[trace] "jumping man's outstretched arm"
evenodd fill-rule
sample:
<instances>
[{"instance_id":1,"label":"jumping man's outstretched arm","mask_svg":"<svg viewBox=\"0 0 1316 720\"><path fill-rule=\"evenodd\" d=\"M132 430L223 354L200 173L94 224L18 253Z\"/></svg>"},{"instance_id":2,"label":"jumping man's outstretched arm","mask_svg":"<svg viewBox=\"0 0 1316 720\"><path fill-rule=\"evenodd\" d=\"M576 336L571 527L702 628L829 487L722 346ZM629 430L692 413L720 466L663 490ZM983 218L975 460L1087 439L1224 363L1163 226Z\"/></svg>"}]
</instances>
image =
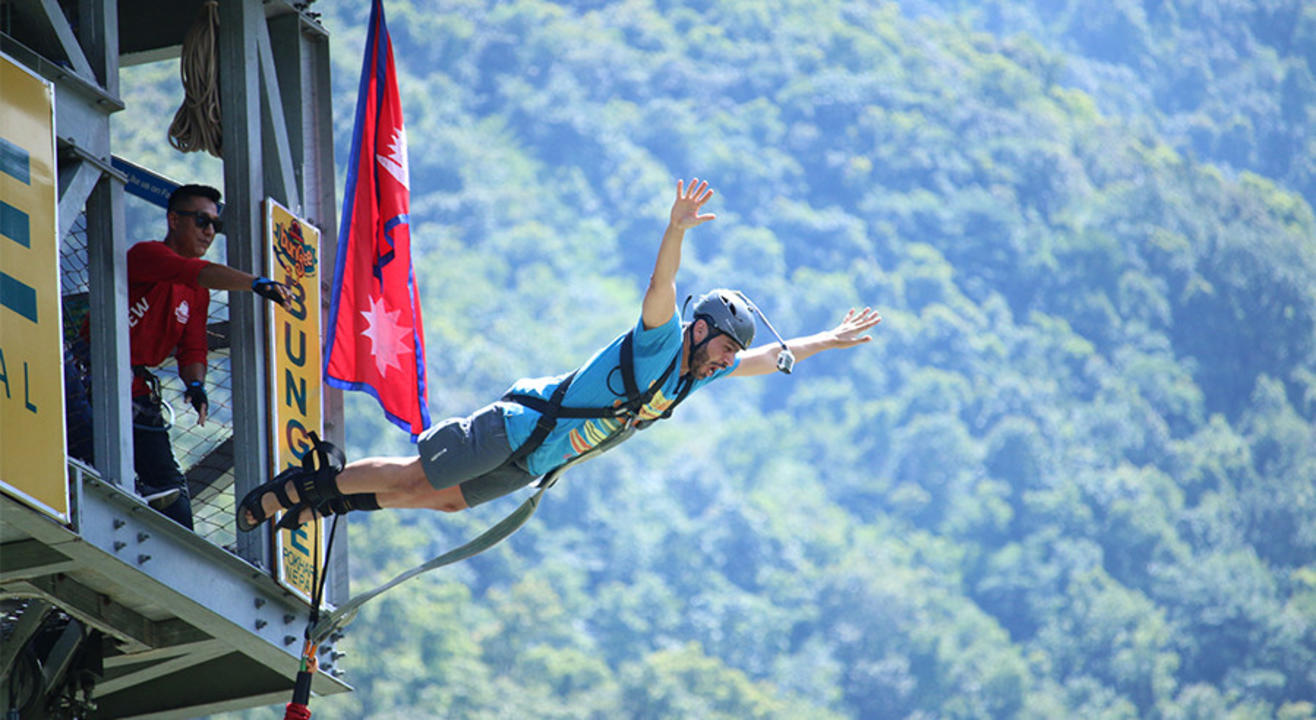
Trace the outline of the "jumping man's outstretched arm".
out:
<instances>
[{"instance_id":1,"label":"jumping man's outstretched arm","mask_svg":"<svg viewBox=\"0 0 1316 720\"><path fill-rule=\"evenodd\" d=\"M872 340L872 336L863 334L879 323L882 317L873 309L866 307L861 311L850 310L839 324L831 330L803 337L788 340L787 344L797 361L807 358L823 350L854 347ZM730 375L741 377L767 374L776 371L776 359L781 346L774 343L757 346L739 354L740 363Z\"/></svg>"},{"instance_id":2,"label":"jumping man's outstretched arm","mask_svg":"<svg viewBox=\"0 0 1316 720\"><path fill-rule=\"evenodd\" d=\"M671 319L676 303L675 279L680 263L683 239L685 231L715 218L714 214L700 214L700 208L714 195L707 182L693 178L687 188L681 179L677 181L676 199L671 210L669 225L664 233L653 272L642 304L642 318L645 328L650 329L663 325Z\"/></svg>"}]
</instances>

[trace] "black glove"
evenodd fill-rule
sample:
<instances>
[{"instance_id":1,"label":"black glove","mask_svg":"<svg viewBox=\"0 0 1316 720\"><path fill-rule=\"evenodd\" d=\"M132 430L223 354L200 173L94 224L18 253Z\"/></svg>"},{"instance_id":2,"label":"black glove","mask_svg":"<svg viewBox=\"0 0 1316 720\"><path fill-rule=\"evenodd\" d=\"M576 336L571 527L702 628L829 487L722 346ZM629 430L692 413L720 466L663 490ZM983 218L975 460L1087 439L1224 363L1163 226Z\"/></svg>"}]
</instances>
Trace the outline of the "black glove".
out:
<instances>
[{"instance_id":1,"label":"black glove","mask_svg":"<svg viewBox=\"0 0 1316 720\"><path fill-rule=\"evenodd\" d=\"M208 406L208 396L201 381L190 381L187 385L184 395L185 399L190 402L199 415L202 410L203 406Z\"/></svg>"},{"instance_id":2,"label":"black glove","mask_svg":"<svg viewBox=\"0 0 1316 720\"><path fill-rule=\"evenodd\" d=\"M286 304L288 295L288 290L287 286L283 284L265 277L257 277L253 280L252 287L253 292L268 300L282 305Z\"/></svg>"}]
</instances>

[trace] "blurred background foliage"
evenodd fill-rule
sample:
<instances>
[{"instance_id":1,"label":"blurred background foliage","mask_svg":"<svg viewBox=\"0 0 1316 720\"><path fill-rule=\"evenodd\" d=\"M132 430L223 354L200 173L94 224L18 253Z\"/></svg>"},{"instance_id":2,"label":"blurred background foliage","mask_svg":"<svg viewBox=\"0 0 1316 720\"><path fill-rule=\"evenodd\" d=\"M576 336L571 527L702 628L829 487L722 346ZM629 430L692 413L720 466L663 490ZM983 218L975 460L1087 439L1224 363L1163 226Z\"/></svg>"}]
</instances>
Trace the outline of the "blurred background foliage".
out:
<instances>
[{"instance_id":1,"label":"blurred background foliage","mask_svg":"<svg viewBox=\"0 0 1316 720\"><path fill-rule=\"evenodd\" d=\"M566 372L634 322L677 177L709 178L718 220L689 233L678 290L743 287L788 335L827 329L851 306L875 305L885 317L869 346L803 361L794 375L722 382L697 395L670 421L565 478L526 529L490 553L397 590L368 606L343 643L355 694L316 701L317 718L1286 718L1316 718L1316 455L1312 441L1316 403L1316 7L1297 0L903 0L387 1L410 142L414 259L425 314L433 415L464 414L498 396L514 378ZM413 511L352 516L352 582L362 589L469 537L515 506L511 497L458 516ZM214 165L169 151L162 127L181 98L175 62L125 69L117 151L178 178L220 180ZM336 156L346 162L369 3L322 1L312 6L333 36ZM415 452L366 397L347 400L349 456Z\"/></svg>"}]
</instances>

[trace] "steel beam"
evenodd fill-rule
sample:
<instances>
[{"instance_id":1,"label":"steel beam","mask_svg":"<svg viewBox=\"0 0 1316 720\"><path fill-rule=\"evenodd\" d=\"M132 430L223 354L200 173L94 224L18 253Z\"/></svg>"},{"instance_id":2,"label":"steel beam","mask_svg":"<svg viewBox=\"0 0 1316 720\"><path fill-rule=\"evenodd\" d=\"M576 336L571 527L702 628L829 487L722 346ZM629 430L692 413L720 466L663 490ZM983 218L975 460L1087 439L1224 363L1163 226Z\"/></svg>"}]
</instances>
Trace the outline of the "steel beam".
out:
<instances>
[{"instance_id":1,"label":"steel beam","mask_svg":"<svg viewBox=\"0 0 1316 720\"><path fill-rule=\"evenodd\" d=\"M7 53L36 73L46 79L76 91L86 99L99 104L105 108L107 112L122 110L124 106L118 97L109 93L98 84L74 72L57 62L42 55L36 50L11 36L0 33L0 49Z\"/></svg>"},{"instance_id":2,"label":"steel beam","mask_svg":"<svg viewBox=\"0 0 1316 720\"><path fill-rule=\"evenodd\" d=\"M329 314L334 263L338 245L338 211L335 187L331 69L328 37L320 27L302 23L301 45L304 68L301 85L305 94L302 108L309 108L309 112L303 112L304 182L306 187L307 218L322 231L322 298L321 317L327 319ZM349 599L350 553L341 551L348 549L349 516L343 516L335 538L337 550L330 561L330 572L327 593L329 602L340 605ZM340 445L344 445L343 414L343 392L324 384L322 408L326 438Z\"/></svg>"},{"instance_id":3,"label":"steel beam","mask_svg":"<svg viewBox=\"0 0 1316 720\"><path fill-rule=\"evenodd\" d=\"M88 60L95 77L99 79L105 92L113 96L119 96L119 80L118 75L120 43L117 0L78 0L79 25L77 32L82 47L86 49Z\"/></svg>"},{"instance_id":4,"label":"steel beam","mask_svg":"<svg viewBox=\"0 0 1316 720\"><path fill-rule=\"evenodd\" d=\"M59 176L58 229L58 238L64 238L71 231L102 174L99 168L79 159L60 163L58 171Z\"/></svg>"},{"instance_id":5,"label":"steel beam","mask_svg":"<svg viewBox=\"0 0 1316 720\"><path fill-rule=\"evenodd\" d=\"M150 620L94 591L67 576L58 575L39 577L5 584L0 590L0 597L33 598L58 606L69 615L119 640L127 651L133 652L153 648Z\"/></svg>"},{"instance_id":6,"label":"steel beam","mask_svg":"<svg viewBox=\"0 0 1316 720\"><path fill-rule=\"evenodd\" d=\"M126 319L128 315L128 291L126 273L117 272L127 254L127 245L124 228L123 185L105 176L97 184L86 204L86 219L88 246L89 303L100 311L89 315L91 336L90 363L92 402L96 431L93 435L96 468L107 481L132 490L134 474L131 447L132 430L130 401L131 391L130 373L126 370L131 366Z\"/></svg>"},{"instance_id":7,"label":"steel beam","mask_svg":"<svg viewBox=\"0 0 1316 720\"><path fill-rule=\"evenodd\" d=\"M183 643L170 646L161 647L132 654L122 653L107 655L103 661L104 667L108 670L147 663L156 663L184 655L203 652L221 642L216 639L206 639L198 641Z\"/></svg>"},{"instance_id":8,"label":"steel beam","mask_svg":"<svg viewBox=\"0 0 1316 720\"><path fill-rule=\"evenodd\" d=\"M284 689L221 701L191 705L184 709L159 712L151 712L122 716L118 720L186 720L231 711L243 710L288 702L292 691L285 689Z\"/></svg>"},{"instance_id":9,"label":"steel beam","mask_svg":"<svg viewBox=\"0 0 1316 720\"><path fill-rule=\"evenodd\" d=\"M60 686L64 675L83 641L83 626L75 619L70 619L62 628L58 630L59 636L41 660L41 670L44 686L48 688L55 688Z\"/></svg>"},{"instance_id":10,"label":"steel beam","mask_svg":"<svg viewBox=\"0 0 1316 720\"><path fill-rule=\"evenodd\" d=\"M27 604L5 643L0 644L0 679L8 676L18 655L37 631L46 617L53 609L52 605L40 599L33 599Z\"/></svg>"},{"instance_id":11,"label":"steel beam","mask_svg":"<svg viewBox=\"0 0 1316 720\"><path fill-rule=\"evenodd\" d=\"M60 550L100 571L106 593L115 597L148 599L178 620L172 627L156 623L153 647L179 644L207 636L223 640L233 650L274 672L295 674L300 639L306 618L306 606L274 582L268 573L215 546L111 486L88 480L84 490L84 512L87 517L81 535L83 540ZM342 691L346 687L319 673L313 688L321 693ZM192 636L187 628L193 628L204 635Z\"/></svg>"},{"instance_id":12,"label":"steel beam","mask_svg":"<svg viewBox=\"0 0 1316 720\"><path fill-rule=\"evenodd\" d=\"M32 578L66 572L78 566L77 562L38 540L24 540L0 545L0 584L17 580Z\"/></svg>"},{"instance_id":13,"label":"steel beam","mask_svg":"<svg viewBox=\"0 0 1316 720\"><path fill-rule=\"evenodd\" d=\"M93 84L100 84L84 52L58 3L54 0L40 0L40 8L49 27L59 42L62 51L74 70L87 81Z\"/></svg>"},{"instance_id":14,"label":"steel beam","mask_svg":"<svg viewBox=\"0 0 1316 720\"><path fill-rule=\"evenodd\" d=\"M96 684L94 695L98 697L108 695L130 687L152 681L170 674L181 671L231 652L232 651L217 639L186 645L186 650L169 658L147 664L136 670L113 676ZM136 654L128 657L137 658Z\"/></svg>"},{"instance_id":15,"label":"steel beam","mask_svg":"<svg viewBox=\"0 0 1316 720\"><path fill-rule=\"evenodd\" d=\"M263 223L259 212L264 195L261 149L260 93L255 70L260 62L256 38L263 29L265 15L258 0L230 0L220 4L219 52L222 105L222 140L226 197L227 249L229 264L256 274L262 274ZM252 293L234 293L230 296L233 408L234 417L244 419L234 425L236 497L241 497L264 481L269 474L268 422L265 407L264 391L266 380L265 338L267 334L265 313L257 311ZM237 547L240 556L267 569L272 566L266 531L238 534Z\"/></svg>"},{"instance_id":16,"label":"steel beam","mask_svg":"<svg viewBox=\"0 0 1316 720\"><path fill-rule=\"evenodd\" d=\"M266 194L277 199L297 215L302 215L301 194L298 180L294 171L294 162L289 140L289 127L285 117L285 94L281 92L267 23L257 23L256 41L260 60L260 83L262 90L262 141Z\"/></svg>"}]
</instances>

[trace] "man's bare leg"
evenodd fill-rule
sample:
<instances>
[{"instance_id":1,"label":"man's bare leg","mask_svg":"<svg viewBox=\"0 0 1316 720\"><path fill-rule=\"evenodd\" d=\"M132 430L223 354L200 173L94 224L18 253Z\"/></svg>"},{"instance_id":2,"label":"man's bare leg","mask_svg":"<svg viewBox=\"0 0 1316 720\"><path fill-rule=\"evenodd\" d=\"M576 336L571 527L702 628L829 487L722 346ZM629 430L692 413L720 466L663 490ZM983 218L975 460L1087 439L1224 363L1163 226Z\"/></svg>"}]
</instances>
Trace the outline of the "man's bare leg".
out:
<instances>
[{"instance_id":1,"label":"man's bare leg","mask_svg":"<svg viewBox=\"0 0 1316 720\"><path fill-rule=\"evenodd\" d=\"M341 494L375 493L380 508L423 508L455 513L468 507L458 485L437 490L431 486L425 475L419 458L377 457L358 460L348 464L336 478ZM277 497L271 492L260 499L267 518L281 509ZM300 499L294 484L290 480L284 489L294 503ZM307 508L301 519L304 523L312 518L311 511Z\"/></svg>"}]
</instances>

